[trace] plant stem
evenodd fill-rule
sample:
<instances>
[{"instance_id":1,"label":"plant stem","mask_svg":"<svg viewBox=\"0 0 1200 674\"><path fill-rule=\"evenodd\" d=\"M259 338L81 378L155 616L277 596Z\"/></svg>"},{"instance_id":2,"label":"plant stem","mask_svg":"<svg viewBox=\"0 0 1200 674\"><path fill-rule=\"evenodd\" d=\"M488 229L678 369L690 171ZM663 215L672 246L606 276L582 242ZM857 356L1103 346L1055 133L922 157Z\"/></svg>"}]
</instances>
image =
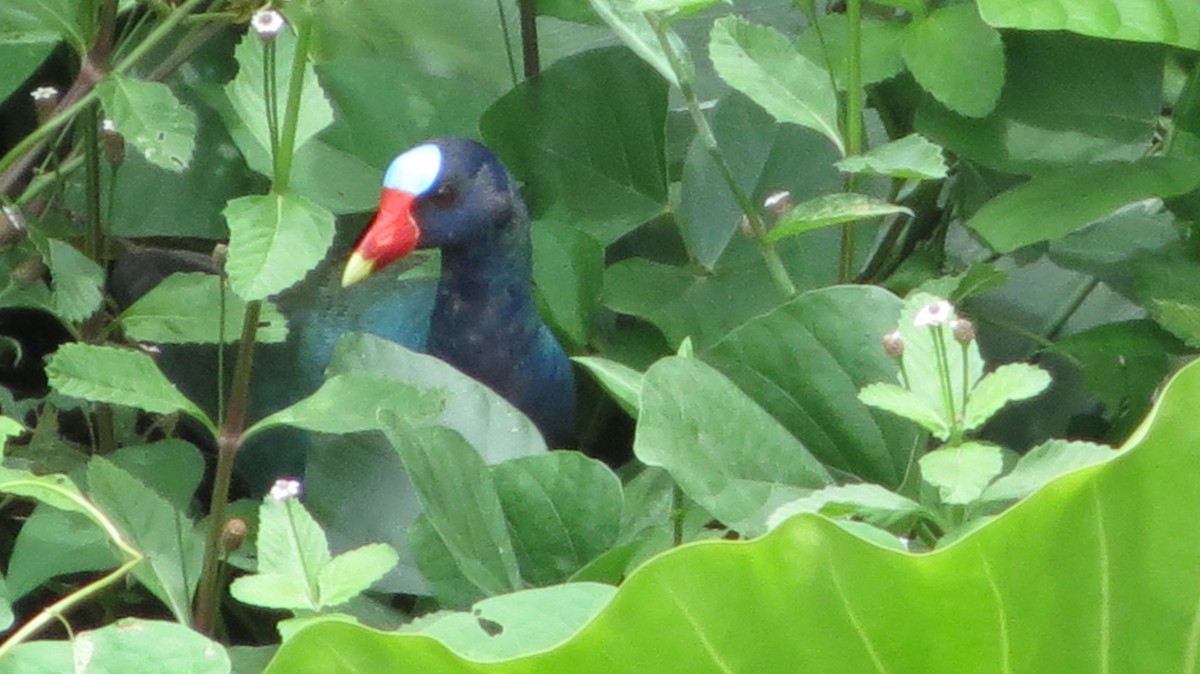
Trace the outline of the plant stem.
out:
<instances>
[{"instance_id":1,"label":"plant stem","mask_svg":"<svg viewBox=\"0 0 1200 674\"><path fill-rule=\"evenodd\" d=\"M540 73L540 62L536 14L536 0L518 0L518 7L520 20L524 76L528 79Z\"/></svg>"},{"instance_id":2,"label":"plant stem","mask_svg":"<svg viewBox=\"0 0 1200 674\"><path fill-rule=\"evenodd\" d=\"M645 13L646 17L652 27L678 81L681 92L700 139L710 157L714 162L744 215L759 246L771 278L775 286L784 297L791 298L798 293L773 243L765 239L766 227L757 208L747 193L741 189L721 150L718 142L700 106L700 102L668 37L664 23L653 13Z\"/></svg>"},{"instance_id":3,"label":"plant stem","mask_svg":"<svg viewBox=\"0 0 1200 674\"><path fill-rule=\"evenodd\" d=\"M861 0L847 0L846 9L848 27L847 40L845 130L848 155L860 155L863 149L862 133L863 123L863 101L861 64L862 44L861 26L862 22L862 11ZM855 236L854 223L842 224L841 237L841 251L839 263L839 282L846 283L852 279L855 254ZM846 192L854 192L856 175L851 173L846 176Z\"/></svg>"},{"instance_id":4,"label":"plant stem","mask_svg":"<svg viewBox=\"0 0 1200 674\"><path fill-rule=\"evenodd\" d=\"M309 17L297 23L297 39L288 88L288 93L275 168L275 183L272 191L277 194L283 194L287 192L294 153L298 119L303 89L304 75L312 32L313 21Z\"/></svg>"},{"instance_id":5,"label":"plant stem","mask_svg":"<svg viewBox=\"0 0 1200 674\"><path fill-rule=\"evenodd\" d=\"M514 87L519 83L520 79L517 70L507 15L504 0L496 0L496 6L499 17L502 36L504 43L507 62L509 69L511 81ZM523 41L525 36L524 30L521 34Z\"/></svg>"},{"instance_id":6,"label":"plant stem","mask_svg":"<svg viewBox=\"0 0 1200 674\"><path fill-rule=\"evenodd\" d=\"M101 188L99 134L99 117L96 104L87 108L82 116L83 122L84 149L86 185L85 196L86 217L85 234L85 253L91 260L98 260L102 230L100 196Z\"/></svg>"},{"instance_id":7,"label":"plant stem","mask_svg":"<svg viewBox=\"0 0 1200 674\"><path fill-rule=\"evenodd\" d=\"M220 594L218 585L220 540L225 523L224 511L228 497L236 454L241 444L249 395L249 388L261 303L256 300L247 303L243 320L243 327L236 359L228 412L222 422L218 440L218 452L213 491L210 504L209 525L206 541L204 561L198 590L194 626L201 633L212 636Z\"/></svg>"},{"instance_id":8,"label":"plant stem","mask_svg":"<svg viewBox=\"0 0 1200 674\"><path fill-rule=\"evenodd\" d=\"M951 428L951 432L948 445L953 446L959 444L960 437L959 424L954 404L950 368L943 326L934 324L931 328L934 344L934 352L936 363L939 373L945 406Z\"/></svg>"}]
</instances>

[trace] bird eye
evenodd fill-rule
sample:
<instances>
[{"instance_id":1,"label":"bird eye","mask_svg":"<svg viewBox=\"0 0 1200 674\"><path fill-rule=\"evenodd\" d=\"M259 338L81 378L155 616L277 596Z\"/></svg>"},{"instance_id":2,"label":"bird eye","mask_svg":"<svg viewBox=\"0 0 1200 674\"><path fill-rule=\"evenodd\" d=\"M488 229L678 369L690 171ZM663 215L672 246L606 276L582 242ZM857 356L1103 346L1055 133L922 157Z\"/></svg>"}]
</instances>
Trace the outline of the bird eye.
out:
<instances>
[{"instance_id":1,"label":"bird eye","mask_svg":"<svg viewBox=\"0 0 1200 674\"><path fill-rule=\"evenodd\" d=\"M442 208L451 206L457 201L458 195L456 189L451 185L444 184L439 186L431 193L427 196L427 200L434 205Z\"/></svg>"}]
</instances>

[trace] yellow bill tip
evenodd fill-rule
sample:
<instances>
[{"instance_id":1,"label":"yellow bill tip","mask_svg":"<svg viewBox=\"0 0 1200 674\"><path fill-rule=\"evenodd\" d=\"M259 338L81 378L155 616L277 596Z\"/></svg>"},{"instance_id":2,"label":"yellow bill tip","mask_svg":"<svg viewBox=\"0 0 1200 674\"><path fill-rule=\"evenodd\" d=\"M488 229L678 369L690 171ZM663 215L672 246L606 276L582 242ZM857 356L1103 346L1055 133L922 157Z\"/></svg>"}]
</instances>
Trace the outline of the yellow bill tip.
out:
<instances>
[{"instance_id":1,"label":"yellow bill tip","mask_svg":"<svg viewBox=\"0 0 1200 674\"><path fill-rule=\"evenodd\" d=\"M342 287L347 287L361 281L371 275L375 271L375 266L373 262L364 257L359 252L354 252L347 261L344 269L341 281Z\"/></svg>"}]
</instances>

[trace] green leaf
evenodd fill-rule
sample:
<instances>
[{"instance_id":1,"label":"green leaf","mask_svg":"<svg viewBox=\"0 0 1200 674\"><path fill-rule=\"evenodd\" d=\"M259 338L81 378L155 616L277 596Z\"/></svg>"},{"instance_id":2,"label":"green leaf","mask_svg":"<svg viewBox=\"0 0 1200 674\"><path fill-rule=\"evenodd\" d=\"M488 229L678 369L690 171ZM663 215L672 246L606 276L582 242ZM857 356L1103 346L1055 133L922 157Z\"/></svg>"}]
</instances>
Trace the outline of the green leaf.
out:
<instances>
[{"instance_id":1,"label":"green leaf","mask_svg":"<svg viewBox=\"0 0 1200 674\"><path fill-rule=\"evenodd\" d=\"M1185 193L1200 186L1200 166L1194 162L1157 157L1130 163L1111 162L1080 166L1039 176L992 199L967 222L967 226L977 231L999 252L1009 252L1026 245L1060 237L1108 215L1122 205L1152 197L1167 197Z\"/></svg>"},{"instance_id":2,"label":"green leaf","mask_svg":"<svg viewBox=\"0 0 1200 674\"><path fill-rule=\"evenodd\" d=\"M297 610L318 610L322 607L319 592L319 575L330 561L331 557L325 533L297 498L276 499L268 495L260 505L258 535L256 539L257 555L257 573L235 579L229 590L239 601L269 608Z\"/></svg>"},{"instance_id":3,"label":"green leaf","mask_svg":"<svg viewBox=\"0 0 1200 674\"><path fill-rule=\"evenodd\" d=\"M984 490L1003 469L1003 450L998 446L976 442L970 442L952 447L946 447L930 452L919 459L922 479L937 488L942 502L954 505L965 505L979 500Z\"/></svg>"},{"instance_id":4,"label":"green leaf","mask_svg":"<svg viewBox=\"0 0 1200 674\"><path fill-rule=\"evenodd\" d=\"M331 376L310 396L261 420L245 432L248 436L269 428L285 425L326 433L348 433L371 430L380 430L381 423L378 417L381 410L404 414L409 423L420 424L430 423L442 413L446 398L440 391L418 388L391 377L364 371L352 371Z\"/></svg>"},{"instance_id":5,"label":"green leaf","mask_svg":"<svg viewBox=\"0 0 1200 674\"><path fill-rule=\"evenodd\" d=\"M366 590L395 566L399 560L398 554L391 546L381 543L374 543L353 549L336 556L320 569L318 576L319 605L323 607L334 607L345 603Z\"/></svg>"},{"instance_id":6,"label":"green leaf","mask_svg":"<svg viewBox=\"0 0 1200 674\"><path fill-rule=\"evenodd\" d=\"M831 482L828 473L801 443L720 373L696 359L666 357L651 367L645 376L633 452L643 463L668 469L685 493L730 528L749 534L764 531L766 516L780 504Z\"/></svg>"},{"instance_id":7,"label":"green leaf","mask_svg":"<svg viewBox=\"0 0 1200 674\"><path fill-rule=\"evenodd\" d=\"M588 51L559 61L538 75L537 80L520 84L495 102L478 121L483 140L502 157L513 174L523 182L533 218L558 226L569 225L584 230L604 246L667 210L665 139L667 85L657 74L625 49L611 48ZM586 118L568 111L587 110Z\"/></svg>"},{"instance_id":8,"label":"green leaf","mask_svg":"<svg viewBox=\"0 0 1200 674\"><path fill-rule=\"evenodd\" d=\"M224 647L182 624L125 617L99 629L78 632L69 640L29 641L16 646L6 657L4 670L13 674L32 674L54 672L187 672L191 674L229 674L231 663Z\"/></svg>"},{"instance_id":9,"label":"green leaf","mask_svg":"<svg viewBox=\"0 0 1200 674\"><path fill-rule=\"evenodd\" d=\"M457 612L442 616L420 629L420 634L434 638L475 661L494 662L554 647L572 637L611 600L617 588L597 583L568 583L544 588L526 590L483 600L475 604L470 612Z\"/></svg>"},{"instance_id":10,"label":"green leaf","mask_svg":"<svg viewBox=\"0 0 1200 674\"><path fill-rule=\"evenodd\" d=\"M233 53L239 65L237 75L225 88L225 92L240 121L248 132L257 152L270 156L272 146L264 88L264 42L250 31L240 41ZM333 122L334 113L322 90L311 63L306 63L303 73L294 147L297 152L311 139ZM284 107L290 95L291 79L290 75L295 53L295 37L290 30L284 30L273 41L277 87L275 119L283 120ZM254 168L269 168L268 177L272 176L274 167L268 162L268 166Z\"/></svg>"},{"instance_id":11,"label":"green leaf","mask_svg":"<svg viewBox=\"0 0 1200 674\"><path fill-rule=\"evenodd\" d=\"M579 356L571 359L586 368L630 417L636 418L640 404L640 398L643 381L643 374L618 362L595 356Z\"/></svg>"},{"instance_id":12,"label":"green leaf","mask_svg":"<svg viewBox=\"0 0 1200 674\"><path fill-rule=\"evenodd\" d=\"M100 306L103 298L102 291L105 275L103 269L68 243L55 239L48 239L46 261L52 273L55 311L60 317L68 321L82 321L91 316Z\"/></svg>"},{"instance_id":13,"label":"green leaf","mask_svg":"<svg viewBox=\"0 0 1200 674\"><path fill-rule=\"evenodd\" d=\"M152 164L177 173L187 168L191 161L197 133L196 115L179 101L166 84L139 80L112 73L97 86L105 112L113 121L118 132Z\"/></svg>"},{"instance_id":14,"label":"green leaf","mask_svg":"<svg viewBox=\"0 0 1200 674\"><path fill-rule=\"evenodd\" d=\"M950 424L938 406L932 404L925 398L909 390L893 384L882 382L867 385L859 394L859 399L865 404L891 413L916 423L940 440L948 440L951 430Z\"/></svg>"},{"instance_id":15,"label":"green leaf","mask_svg":"<svg viewBox=\"0 0 1200 674\"><path fill-rule=\"evenodd\" d=\"M1010 402L1031 398L1038 395L1051 385L1051 378L1048 372L1037 366L1025 363L1010 363L999 367L983 376L971 391L962 420L962 431L971 431L983 425L997 412Z\"/></svg>"},{"instance_id":16,"label":"green leaf","mask_svg":"<svg viewBox=\"0 0 1200 674\"><path fill-rule=\"evenodd\" d=\"M98 402L129 406L149 412L164 414L183 412L199 421L215 434L215 425L202 410L180 393L159 370L151 357L142 352L115 347L70 343L62 345L47 361L47 374L51 387L61 394Z\"/></svg>"},{"instance_id":17,"label":"green leaf","mask_svg":"<svg viewBox=\"0 0 1200 674\"><path fill-rule=\"evenodd\" d=\"M9 439L19 436L25 432L25 427L18 421L7 416L0 416L0 458L4 457L4 450Z\"/></svg>"},{"instance_id":18,"label":"green leaf","mask_svg":"<svg viewBox=\"0 0 1200 674\"><path fill-rule=\"evenodd\" d=\"M913 217L912 211L905 207L896 205L865 195L853 193L837 193L826 195L798 204L784 214L766 236L766 240L772 242L823 227L870 219L893 214L904 214Z\"/></svg>"},{"instance_id":19,"label":"green leaf","mask_svg":"<svg viewBox=\"0 0 1200 674\"><path fill-rule=\"evenodd\" d=\"M1152 3L1143 3L1136 0L1073 0L1067 4L1061 0L979 0L979 11L988 23L997 27L1030 30L1067 30L1100 38L1169 44L1200 51L1200 16L1195 11L1195 5L1189 0L1163 0Z\"/></svg>"},{"instance_id":20,"label":"green leaf","mask_svg":"<svg viewBox=\"0 0 1200 674\"><path fill-rule=\"evenodd\" d=\"M918 134L913 134L874 148L862 155L846 157L834 164L838 169L845 172L870 175L879 175L911 180L936 179L946 178L948 168L942 148Z\"/></svg>"},{"instance_id":21,"label":"green leaf","mask_svg":"<svg viewBox=\"0 0 1200 674\"><path fill-rule=\"evenodd\" d=\"M332 241L334 232L334 217L330 212L300 196L270 194L246 196L230 201L223 212L230 230L229 254L226 268L233 290L244 300L260 300L289 288L304 277L324 256Z\"/></svg>"},{"instance_id":22,"label":"green leaf","mask_svg":"<svg viewBox=\"0 0 1200 674\"><path fill-rule=\"evenodd\" d=\"M531 584L540 586L565 581L616 543L622 512L622 493L620 480L605 464L574 452L554 452L505 462L492 467L492 476L512 537L522 577Z\"/></svg>"},{"instance_id":23,"label":"green leaf","mask_svg":"<svg viewBox=\"0 0 1200 674\"><path fill-rule=\"evenodd\" d=\"M137 341L157 343L197 343L212 344L237 341L241 335L246 302L232 292L227 292L224 299L224 329L215 318L221 313L220 278L214 274L196 273L177 273L169 276L123 311L118 318L126 337ZM257 339L263 343L283 342L287 335L287 321L272 303L265 303L261 310Z\"/></svg>"},{"instance_id":24,"label":"green leaf","mask_svg":"<svg viewBox=\"0 0 1200 674\"><path fill-rule=\"evenodd\" d=\"M718 0L632 0L633 7L640 12L694 12L714 4ZM721 0L728 4L732 4L731 0Z\"/></svg>"},{"instance_id":25,"label":"green leaf","mask_svg":"<svg viewBox=\"0 0 1200 674\"><path fill-rule=\"evenodd\" d=\"M549 310L543 313L569 340L580 348L589 343L593 316L599 304L604 268L604 249L593 237L575 227L549 225L535 227L532 232L534 263L534 281L540 298Z\"/></svg>"},{"instance_id":26,"label":"green leaf","mask_svg":"<svg viewBox=\"0 0 1200 674\"><path fill-rule=\"evenodd\" d=\"M1200 348L1200 305L1167 299L1152 299L1147 309L1156 322L1192 348Z\"/></svg>"},{"instance_id":27,"label":"green leaf","mask_svg":"<svg viewBox=\"0 0 1200 674\"><path fill-rule=\"evenodd\" d=\"M126 535L129 541L145 554L146 562L135 567L131 573L169 608L177 621L187 625L191 622L193 594L199 581L204 549L204 537L185 512L172 505L167 499L104 457L96 456L89 461L87 473L89 494Z\"/></svg>"},{"instance_id":28,"label":"green leaf","mask_svg":"<svg viewBox=\"0 0 1200 674\"><path fill-rule=\"evenodd\" d=\"M11 27L4 24L4 17L0 13L0 62L4 62L6 66L0 73L0 100L7 100L43 62L52 51L57 40L37 41L27 43L9 42L4 32ZM6 11L0 8L0 12Z\"/></svg>"},{"instance_id":29,"label":"green leaf","mask_svg":"<svg viewBox=\"0 0 1200 674\"><path fill-rule=\"evenodd\" d=\"M1005 79L1004 49L998 31L982 21L973 4L955 4L937 10L908 26L903 50L905 60L916 81L938 100L952 110L969 117L982 117L991 112L998 102Z\"/></svg>"},{"instance_id":30,"label":"green leaf","mask_svg":"<svg viewBox=\"0 0 1200 674\"><path fill-rule=\"evenodd\" d=\"M501 504L495 485L482 459L459 435L445 428L412 429L398 419L385 416L384 432L401 458L423 507L423 514L449 552L455 566L475 587L479 597L520 589L522 582L511 536L507 529Z\"/></svg>"},{"instance_id":31,"label":"green leaf","mask_svg":"<svg viewBox=\"0 0 1200 674\"><path fill-rule=\"evenodd\" d=\"M924 441L916 428L904 421L867 407L858 400L859 390L868 383L897 378L897 363L881 349L881 336L895 327L902 304L893 294L878 288L862 286L840 286L809 292L738 327L702 355L782 424L826 465L882 484L898 486L904 478L916 444Z\"/></svg>"},{"instance_id":32,"label":"green leaf","mask_svg":"<svg viewBox=\"0 0 1200 674\"><path fill-rule=\"evenodd\" d=\"M927 512L925 507L914 501L875 484L864 483L828 486L800 499L780 506L771 516L769 524L773 530L789 518L800 513L819 513L830 517L853 516L880 527L887 527L896 523L912 519Z\"/></svg>"},{"instance_id":33,"label":"green leaf","mask_svg":"<svg viewBox=\"0 0 1200 674\"><path fill-rule=\"evenodd\" d=\"M717 71L726 82L747 95L781 122L795 123L816 130L832 141L840 153L846 153L837 124L836 98L827 72L797 51L785 36L769 27L753 24L736 17L721 17L714 23L710 37L710 56Z\"/></svg>"},{"instance_id":34,"label":"green leaf","mask_svg":"<svg viewBox=\"0 0 1200 674\"><path fill-rule=\"evenodd\" d=\"M1111 447L1091 443L1054 439L1031 449L1021 457L1011 471L991 484L982 495L981 501L1003 501L1025 498L1053 480L1067 473L1114 458L1118 455Z\"/></svg>"},{"instance_id":35,"label":"green leaf","mask_svg":"<svg viewBox=\"0 0 1200 674\"><path fill-rule=\"evenodd\" d=\"M0 6L0 42L13 43L34 43L57 42L60 38L66 40L80 54L86 51L87 41L79 21L81 14L79 0L12 0Z\"/></svg>"},{"instance_id":36,"label":"green leaf","mask_svg":"<svg viewBox=\"0 0 1200 674\"><path fill-rule=\"evenodd\" d=\"M906 27L899 22L863 17L859 26L861 33L861 69L860 80L863 85L875 84L891 78L904 70L902 51ZM846 87L846 69L848 50L848 19L845 13L830 13L819 17L815 28L804 29L796 42L798 51L814 63L826 65L832 73L839 89L844 91ZM919 0L913 4L921 5Z\"/></svg>"},{"instance_id":37,"label":"green leaf","mask_svg":"<svg viewBox=\"0 0 1200 674\"><path fill-rule=\"evenodd\" d=\"M632 51L655 69L668 82L678 88L680 79L691 80L694 75L694 66L688 49L674 31L667 30L668 40L675 57L682 63L684 73L676 73L653 28L636 3L625 0L589 0L593 9L602 20L609 25L620 40Z\"/></svg>"}]
</instances>

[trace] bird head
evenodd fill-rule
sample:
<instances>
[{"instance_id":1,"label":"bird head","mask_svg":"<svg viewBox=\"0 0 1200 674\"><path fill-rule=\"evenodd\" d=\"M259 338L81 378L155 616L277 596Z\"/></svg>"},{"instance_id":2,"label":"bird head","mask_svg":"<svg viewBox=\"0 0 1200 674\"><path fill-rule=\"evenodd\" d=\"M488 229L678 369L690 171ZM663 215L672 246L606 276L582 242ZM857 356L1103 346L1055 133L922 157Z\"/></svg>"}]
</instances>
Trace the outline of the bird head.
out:
<instances>
[{"instance_id":1,"label":"bird head","mask_svg":"<svg viewBox=\"0 0 1200 674\"><path fill-rule=\"evenodd\" d=\"M359 281L417 248L450 248L473 245L485 245L512 220L515 199L507 172L489 149L477 142L462 138L438 138L418 145L395 157L385 173L378 211L355 245L344 269L342 285L347 286Z\"/></svg>"}]
</instances>

